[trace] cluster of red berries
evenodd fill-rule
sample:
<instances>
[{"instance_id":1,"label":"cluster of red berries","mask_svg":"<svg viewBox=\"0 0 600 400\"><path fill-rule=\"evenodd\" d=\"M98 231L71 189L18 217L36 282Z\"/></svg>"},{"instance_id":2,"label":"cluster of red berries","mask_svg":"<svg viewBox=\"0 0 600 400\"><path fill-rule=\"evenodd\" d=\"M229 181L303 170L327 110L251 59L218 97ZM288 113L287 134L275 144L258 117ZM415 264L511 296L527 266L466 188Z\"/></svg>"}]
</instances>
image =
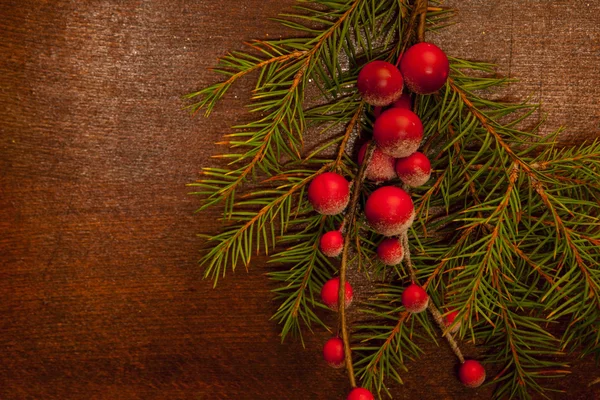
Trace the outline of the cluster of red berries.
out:
<instances>
[{"instance_id":1,"label":"cluster of red berries","mask_svg":"<svg viewBox=\"0 0 600 400\"><path fill-rule=\"evenodd\" d=\"M398 177L408 188L424 185L431 177L431 163L424 154L417 151L423 138L423 125L419 117L413 112L411 94L403 93L404 85L415 94L428 94L436 92L445 85L449 72L449 62L444 52L435 45L428 43L419 43L408 49L402 57L398 67L385 61L372 61L364 66L358 76L357 86L365 102L375 107L375 121L373 127L373 137L376 147L365 173L366 179L381 183ZM366 202L364 210L366 219L374 230L385 237L377 248L378 259L386 265L400 264L404 256L404 250L398 236L405 234L412 224L415 217L414 205L410 196L405 190L396 186L382 186L371 193ZM341 175L328 171L315 177L308 188L308 199L316 211L325 215L335 215L343 212L350 200L350 183ZM413 282L403 291L401 301L408 312L417 313L424 311L428 306L429 296L421 286ZM459 377L464 384L471 387L479 387L485 378L485 370L477 361L468 360L461 366ZM325 233L320 239L319 245L323 254L329 257L338 257L344 248L344 239L339 229ZM328 364L334 367L341 367L344 363L344 346L341 338L335 337L328 340L323 349L324 357ZM322 302L334 311L338 310L339 278L333 278L324 284L321 293ZM367 389L356 388L348 395L348 400L371 400L373 396ZM453 324L458 311L452 311L445 316L446 324L456 330L459 324ZM345 308L351 303L353 294L351 285L345 282ZM359 165L363 163L368 143L361 147L358 156Z\"/></svg>"}]
</instances>

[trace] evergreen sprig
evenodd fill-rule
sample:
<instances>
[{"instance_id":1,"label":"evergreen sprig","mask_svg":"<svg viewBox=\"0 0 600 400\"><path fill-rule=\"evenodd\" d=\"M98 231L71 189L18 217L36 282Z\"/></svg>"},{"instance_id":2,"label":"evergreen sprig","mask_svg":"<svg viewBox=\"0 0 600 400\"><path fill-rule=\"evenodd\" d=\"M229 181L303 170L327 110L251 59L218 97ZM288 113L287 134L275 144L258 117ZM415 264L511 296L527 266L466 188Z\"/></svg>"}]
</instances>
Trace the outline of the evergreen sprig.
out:
<instances>
[{"instance_id":1,"label":"evergreen sprig","mask_svg":"<svg viewBox=\"0 0 600 400\"><path fill-rule=\"evenodd\" d=\"M271 253L269 277L278 285L274 292L280 304L273 318L282 325L282 340L289 335L302 336L302 327L325 326L315 309L322 306L316 297L322 285L338 268L318 251L318 237L348 221L351 252L347 265L364 270L370 278L384 281L363 305L359 320L352 329L354 370L364 386L392 396L385 383L388 379L401 383L406 359L418 357L427 338L434 340L440 336L426 317L407 314L399 302L403 284L410 273L427 289L433 303L444 311L458 309L456 339L474 341L487 361L502 371L493 379L496 398L529 398L532 392L546 392L548 379L569 373L563 353L600 356L600 140L592 140L575 147L561 147L558 132L546 136L540 132L541 122L532 122L539 107L526 103L512 104L490 99L490 92L510 81L496 75L494 65L451 58L451 77L439 93L415 98L415 110L423 122L425 134L423 150L433 162L434 174L427 185L411 190L418 217L410 232L411 264L388 269L373 259L379 239L360 215L349 221L314 214L306 200L306 187L318 173L332 170L346 175L361 191L358 207L376 186L361 181L352 154L357 135L368 135L373 127L373 109L360 100L354 85L362 64L375 59L396 60L408 43L424 34L417 25L433 33L451 23L453 11L430 1L423 21L415 5L405 0L335 0L331 1L300 1L294 13L284 14L277 20L298 32L300 37L251 42L249 52L232 52L224 56L214 70L226 79L189 95L191 111L209 114L237 80L252 75L256 80L249 108L253 121L237 126L222 142L232 150L216 157L227 164L203 169L202 179L193 184L203 199L199 211L221 204L225 228L217 235L203 234L208 247L201 261L206 276L216 281L241 263L248 267L255 252ZM320 89L320 98L304 98L310 86Z\"/></svg>"}]
</instances>

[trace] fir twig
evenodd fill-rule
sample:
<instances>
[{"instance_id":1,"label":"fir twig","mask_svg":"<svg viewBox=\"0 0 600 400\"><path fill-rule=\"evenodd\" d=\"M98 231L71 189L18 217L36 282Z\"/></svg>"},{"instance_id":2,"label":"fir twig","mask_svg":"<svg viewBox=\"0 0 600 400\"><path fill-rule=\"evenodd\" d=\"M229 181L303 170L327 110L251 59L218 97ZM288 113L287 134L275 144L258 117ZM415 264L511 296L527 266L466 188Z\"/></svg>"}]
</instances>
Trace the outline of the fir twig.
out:
<instances>
[{"instance_id":1,"label":"fir twig","mask_svg":"<svg viewBox=\"0 0 600 400\"><path fill-rule=\"evenodd\" d=\"M548 391L544 380L569 373L560 357L567 351L578 351L583 355L600 355L600 221L600 140L561 150L556 144L556 135L540 136L538 124L526 131L519 129L538 108L527 104L511 104L485 99L484 93L508 81L496 75L493 65L451 58L451 76L445 87L432 96L416 96L414 109L423 122L425 138L424 150L433 162L434 175L429 185L411 190L418 218L411 230L412 250L408 270L413 280L422 282L430 297L431 313L445 336L455 326L444 328L437 303L459 311L460 328L456 338L468 337L485 351L485 361L500 366L502 372L495 377L497 398L528 398L531 391ZM374 189L349 158L352 133L372 129L372 109L358 98L354 83L364 62L376 59L397 60L411 42L423 40L425 32L448 26L453 12L436 2L399 0L316 0L314 8L302 2L297 13L284 15L279 21L301 33L302 37L250 42L252 53L232 52L222 58L215 70L226 79L188 96L199 100L189 108L195 112L204 109L208 114L236 81L257 73L250 109L256 119L240 126L221 141L233 150L215 157L230 163L222 168L204 168L201 180L192 185L204 199L200 211L217 204L223 207L224 230L216 235L202 235L211 244L202 260L206 276L216 280L240 263L248 267L253 252L272 253L270 263L278 265L268 274L278 285L274 292L280 306L273 317L281 324L281 339L315 325L325 326L313 309L322 305L314 299L323 283L335 273L335 265L318 250L318 238L322 232L344 225L345 242L340 281L352 265L362 268L373 256L379 237L356 216L359 192L367 195ZM367 272L371 277L383 273L393 283L381 285L361 314L361 323L352 330L354 358L350 352L350 329L345 312L340 308L348 371L365 386L387 393L386 378L400 383L405 357L418 357L421 351L413 340L425 332L434 342L438 335L424 313L411 316L404 312L399 300L402 290L396 282L406 276L405 268L381 270L378 264ZM305 196L306 186L316 174L330 169L342 173L354 181L351 206L342 222L340 217L326 218L313 214ZM307 107L304 96L310 83L322 91L318 104ZM307 131L330 135L313 148L305 148L304 136ZM564 332L558 338L548 332L548 325L560 323ZM356 246L356 257L350 258L349 246Z\"/></svg>"}]
</instances>

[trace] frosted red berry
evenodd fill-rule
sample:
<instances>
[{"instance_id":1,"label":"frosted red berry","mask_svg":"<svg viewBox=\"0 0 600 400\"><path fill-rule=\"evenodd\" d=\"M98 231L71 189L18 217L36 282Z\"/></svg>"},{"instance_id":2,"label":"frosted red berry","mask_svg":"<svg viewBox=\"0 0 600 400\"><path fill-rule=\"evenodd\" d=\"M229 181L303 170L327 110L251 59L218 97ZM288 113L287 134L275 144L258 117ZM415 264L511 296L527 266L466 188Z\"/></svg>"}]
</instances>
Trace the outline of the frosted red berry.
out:
<instances>
[{"instance_id":1,"label":"frosted red berry","mask_svg":"<svg viewBox=\"0 0 600 400\"><path fill-rule=\"evenodd\" d=\"M343 341L339 337L335 337L328 340L325 344L323 348L323 355L326 362L331 366L335 368L341 368L344 364L344 348Z\"/></svg>"},{"instance_id":2,"label":"frosted red berry","mask_svg":"<svg viewBox=\"0 0 600 400\"><path fill-rule=\"evenodd\" d=\"M327 232L321 236L319 244L320 249L323 254L328 257L335 257L342 253L344 242L343 236L340 231L335 230Z\"/></svg>"},{"instance_id":3,"label":"frosted red berry","mask_svg":"<svg viewBox=\"0 0 600 400\"><path fill-rule=\"evenodd\" d=\"M345 208L349 201L350 190L348 181L342 176L336 173L330 172L326 172L315 177L310 184L308 190L308 200L316 211L321 214L328 215L335 215L341 213Z\"/></svg>"},{"instance_id":4,"label":"frosted red berry","mask_svg":"<svg viewBox=\"0 0 600 400\"><path fill-rule=\"evenodd\" d=\"M422 152L415 152L407 157L396 159L395 170L399 178L407 185L411 187L417 187L425 184L431 178L431 165L429 159Z\"/></svg>"},{"instance_id":5,"label":"frosted red berry","mask_svg":"<svg viewBox=\"0 0 600 400\"><path fill-rule=\"evenodd\" d=\"M358 89L365 102L374 106L385 106L390 104L401 96L403 87L403 79L401 74L397 67L389 62L381 61L372 61L363 66L358 76L357 83Z\"/></svg>"},{"instance_id":6,"label":"frosted red berry","mask_svg":"<svg viewBox=\"0 0 600 400\"><path fill-rule=\"evenodd\" d=\"M380 149L376 148L370 162L365 175L367 179L379 182L390 180L396 177L395 167L396 159L382 152ZM358 155L358 164L362 165L367 148L370 143L365 143L360 149Z\"/></svg>"},{"instance_id":7,"label":"frosted red berry","mask_svg":"<svg viewBox=\"0 0 600 400\"><path fill-rule=\"evenodd\" d=\"M374 397L371 392L366 389L362 388L354 388L350 393L347 398L347 400L374 400Z\"/></svg>"},{"instance_id":8,"label":"frosted red berry","mask_svg":"<svg viewBox=\"0 0 600 400\"><path fill-rule=\"evenodd\" d=\"M406 310L412 313L419 313L423 311L428 307L429 297L424 289L418 285L411 283L403 292L401 298L402 303Z\"/></svg>"},{"instance_id":9,"label":"frosted red berry","mask_svg":"<svg viewBox=\"0 0 600 400\"><path fill-rule=\"evenodd\" d=\"M377 250L377 254L382 263L386 265L391 266L399 264L402 260L404 256L404 251L399 239L395 238L386 238L378 245Z\"/></svg>"},{"instance_id":10,"label":"frosted red berry","mask_svg":"<svg viewBox=\"0 0 600 400\"><path fill-rule=\"evenodd\" d=\"M405 81L406 86L413 92L420 94L431 94L443 87L447 80L449 73L449 62L447 56L440 48L435 45L430 43L423 42L410 47L403 55L400 64L400 69Z\"/></svg>"},{"instance_id":11,"label":"frosted red berry","mask_svg":"<svg viewBox=\"0 0 600 400\"><path fill-rule=\"evenodd\" d=\"M398 108L412 110L413 105L411 96L407 93L403 93L399 99L392 103L391 107L394 108Z\"/></svg>"},{"instance_id":12,"label":"frosted red berry","mask_svg":"<svg viewBox=\"0 0 600 400\"><path fill-rule=\"evenodd\" d=\"M324 284L321 291L321 298L324 304L332 310L337 311L339 302L338 301L340 281L339 277L331 279ZM345 284L345 307L348 307L352 301L353 295L353 291L351 286L347 281Z\"/></svg>"},{"instance_id":13,"label":"frosted red berry","mask_svg":"<svg viewBox=\"0 0 600 400\"><path fill-rule=\"evenodd\" d=\"M473 388L479 387L485 380L486 375L484 367L478 361L474 360L466 360L461 366L459 370L459 377L461 381L465 386Z\"/></svg>"},{"instance_id":14,"label":"frosted red berry","mask_svg":"<svg viewBox=\"0 0 600 400\"><path fill-rule=\"evenodd\" d=\"M390 108L382 113L375 121L373 129L373 137L378 147L384 153L393 157L406 157L415 152L419 147L423 137L423 126L421 121L416 114L409 110L400 108Z\"/></svg>"},{"instance_id":15,"label":"frosted red berry","mask_svg":"<svg viewBox=\"0 0 600 400\"><path fill-rule=\"evenodd\" d=\"M444 316L444 323L446 327L449 327L453 325L456 318L458 314L458 310L454 310ZM459 330L460 326L460 322L459 321L449 332L453 333Z\"/></svg>"},{"instance_id":16,"label":"frosted red berry","mask_svg":"<svg viewBox=\"0 0 600 400\"><path fill-rule=\"evenodd\" d=\"M384 186L374 191L368 198L365 205L365 215L369 223L374 230L380 234L386 236L393 236L398 235L406 231L411 225L415 216L414 207L411 197L403 190L394 186Z\"/></svg>"}]
</instances>

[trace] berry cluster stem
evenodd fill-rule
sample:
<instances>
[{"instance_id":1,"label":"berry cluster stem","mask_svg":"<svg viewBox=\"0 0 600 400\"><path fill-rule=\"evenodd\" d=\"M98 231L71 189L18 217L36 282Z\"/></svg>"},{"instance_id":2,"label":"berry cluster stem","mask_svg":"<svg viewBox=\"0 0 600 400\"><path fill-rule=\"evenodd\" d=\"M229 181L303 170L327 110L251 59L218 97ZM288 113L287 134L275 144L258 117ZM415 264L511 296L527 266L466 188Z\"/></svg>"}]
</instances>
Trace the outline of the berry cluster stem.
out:
<instances>
[{"instance_id":1,"label":"berry cluster stem","mask_svg":"<svg viewBox=\"0 0 600 400\"><path fill-rule=\"evenodd\" d=\"M432 316L439 328L442 332L450 347L462 365L465 361L464 357L457 343L452 336L447 330L441 313L430 298L430 300L427 307ZM405 262L408 269L411 281L418 284L416 273L411 260L408 237L408 233L404 233L401 237L402 247L404 248L405 256Z\"/></svg>"},{"instance_id":2,"label":"berry cluster stem","mask_svg":"<svg viewBox=\"0 0 600 400\"><path fill-rule=\"evenodd\" d=\"M414 0L411 14L409 18L408 27L404 34L401 47L400 56L395 64L398 66L402 57L402 55L410 45L414 35L416 33L418 42L424 41L426 21L426 16L428 9L428 0Z\"/></svg>"},{"instance_id":3,"label":"berry cluster stem","mask_svg":"<svg viewBox=\"0 0 600 400\"><path fill-rule=\"evenodd\" d=\"M372 141L367 148L364 159L353 185L352 196L349 205L348 210L343 223L346 227L339 277L340 281L339 286L338 302L339 306L339 314L342 338L344 346L345 365L352 389L356 387L356 381L354 372L350 344L350 337L347 325L345 309L345 294L346 274L348 266L349 250L353 232L356 213L361 191L362 185L365 179L367 167L371 160L375 149L375 145Z\"/></svg>"},{"instance_id":4,"label":"berry cluster stem","mask_svg":"<svg viewBox=\"0 0 600 400\"><path fill-rule=\"evenodd\" d=\"M419 20L417 28L417 42L423 42L425 39L426 18L428 7L428 0L416 0L414 6Z\"/></svg>"}]
</instances>

